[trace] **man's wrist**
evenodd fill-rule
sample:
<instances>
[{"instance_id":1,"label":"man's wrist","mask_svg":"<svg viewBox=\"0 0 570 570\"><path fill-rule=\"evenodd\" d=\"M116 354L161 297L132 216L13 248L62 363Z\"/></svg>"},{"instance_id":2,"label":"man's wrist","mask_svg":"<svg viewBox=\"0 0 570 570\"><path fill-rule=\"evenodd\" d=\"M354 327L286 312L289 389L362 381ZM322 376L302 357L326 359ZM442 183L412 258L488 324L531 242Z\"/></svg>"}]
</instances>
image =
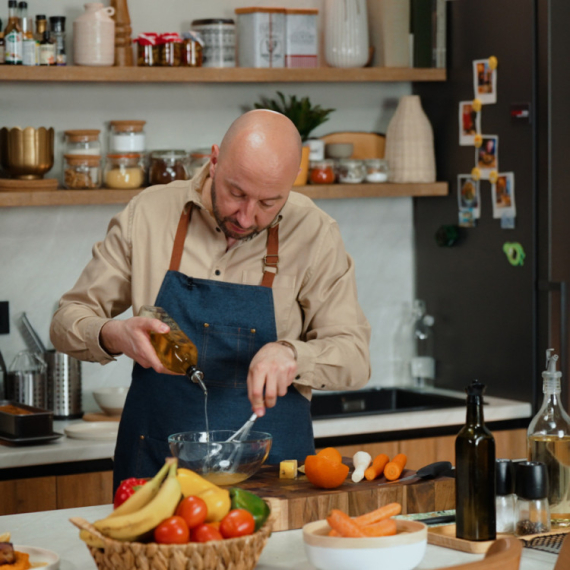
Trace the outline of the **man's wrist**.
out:
<instances>
[{"instance_id":1,"label":"man's wrist","mask_svg":"<svg viewBox=\"0 0 570 570\"><path fill-rule=\"evenodd\" d=\"M296 362L298 358L298 356L297 351L294 345L287 341L283 340L278 340L277 343L287 347L290 348L293 353L293 355Z\"/></svg>"}]
</instances>

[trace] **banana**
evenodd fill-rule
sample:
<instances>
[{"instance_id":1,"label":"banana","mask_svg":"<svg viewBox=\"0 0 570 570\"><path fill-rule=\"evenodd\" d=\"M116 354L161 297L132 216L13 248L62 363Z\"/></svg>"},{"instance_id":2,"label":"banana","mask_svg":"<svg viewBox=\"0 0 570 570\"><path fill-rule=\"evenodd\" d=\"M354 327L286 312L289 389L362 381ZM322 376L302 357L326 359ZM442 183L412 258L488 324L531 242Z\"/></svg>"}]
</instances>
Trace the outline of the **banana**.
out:
<instances>
[{"instance_id":1,"label":"banana","mask_svg":"<svg viewBox=\"0 0 570 570\"><path fill-rule=\"evenodd\" d=\"M170 466L169 462L165 462L164 466L160 470L153 479L149 481L145 484L132 495L122 504L109 515L108 518L130 514L140 510L152 500L157 494Z\"/></svg>"},{"instance_id":2,"label":"banana","mask_svg":"<svg viewBox=\"0 0 570 570\"><path fill-rule=\"evenodd\" d=\"M0 542L10 542L11 537L11 533L9 532L5 532L7 533L0 534Z\"/></svg>"},{"instance_id":3,"label":"banana","mask_svg":"<svg viewBox=\"0 0 570 570\"><path fill-rule=\"evenodd\" d=\"M168 475L154 498L138 511L119 516L110 516L95 522L93 526L105 536L122 541L136 541L159 525L162 521L173 515L182 496L180 484L176 478L177 460L170 457L167 461L169 469Z\"/></svg>"},{"instance_id":4,"label":"banana","mask_svg":"<svg viewBox=\"0 0 570 570\"><path fill-rule=\"evenodd\" d=\"M85 529L81 529L79 535L81 540L83 540L87 545L98 548L104 548L105 546L102 540Z\"/></svg>"}]
</instances>

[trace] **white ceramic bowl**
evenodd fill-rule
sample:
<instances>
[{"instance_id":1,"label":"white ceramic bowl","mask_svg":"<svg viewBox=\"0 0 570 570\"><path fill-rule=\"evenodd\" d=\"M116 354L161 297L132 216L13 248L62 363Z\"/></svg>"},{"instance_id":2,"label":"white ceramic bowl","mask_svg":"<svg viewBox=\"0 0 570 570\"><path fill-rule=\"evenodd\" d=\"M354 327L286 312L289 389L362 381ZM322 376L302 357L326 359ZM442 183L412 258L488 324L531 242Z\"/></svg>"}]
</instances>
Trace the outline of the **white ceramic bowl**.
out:
<instances>
[{"instance_id":1,"label":"white ceramic bowl","mask_svg":"<svg viewBox=\"0 0 570 570\"><path fill-rule=\"evenodd\" d=\"M325 145L325 154L327 158L338 159L347 159L351 157L353 153L354 145L351 143L329 143Z\"/></svg>"},{"instance_id":2,"label":"white ceramic bowl","mask_svg":"<svg viewBox=\"0 0 570 570\"><path fill-rule=\"evenodd\" d=\"M116 416L122 413L129 388L127 387L106 387L98 389L93 392L94 399L103 411L108 415Z\"/></svg>"},{"instance_id":3,"label":"white ceramic bowl","mask_svg":"<svg viewBox=\"0 0 570 570\"><path fill-rule=\"evenodd\" d=\"M306 524L303 528L303 535L305 550L310 563L320 570L377 570L381 568L393 570L411 570L419 565L425 554L427 543L427 526L421 522L397 519L397 534L393 536L356 538L329 537L327 533L331 530L326 520L321 520Z\"/></svg>"}]
</instances>

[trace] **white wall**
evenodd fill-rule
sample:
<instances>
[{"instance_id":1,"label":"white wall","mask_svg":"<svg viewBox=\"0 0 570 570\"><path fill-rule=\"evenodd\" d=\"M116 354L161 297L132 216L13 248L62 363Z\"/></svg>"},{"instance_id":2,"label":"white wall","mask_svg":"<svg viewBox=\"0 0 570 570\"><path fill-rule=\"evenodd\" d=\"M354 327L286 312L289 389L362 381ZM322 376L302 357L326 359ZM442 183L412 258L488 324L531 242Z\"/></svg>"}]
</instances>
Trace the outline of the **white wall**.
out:
<instances>
[{"instance_id":1,"label":"white wall","mask_svg":"<svg viewBox=\"0 0 570 570\"><path fill-rule=\"evenodd\" d=\"M188 150L217 143L231 122L262 95L273 96L278 89L286 94L308 95L312 102L336 109L330 120L315 131L315 135L344 130L385 132L399 97L410 93L410 85L405 83L311 84L67 84L3 83L0 88L0 126L53 126L56 131L56 164L48 177L59 177L61 172L61 136L65 129L98 128L104 132L108 121L114 119L145 119L148 148L183 148ZM56 301L71 286L90 257L92 244L104 236L109 218L123 206L89 206L0 209L0 300L10 301L12 334L0 337L0 348L8 364L25 345L17 327L18 318L24 310L47 344L50 318ZM360 301L373 327L372 352L373 384L391 385L396 382L393 342L397 321L404 304L410 304L413 298L413 243L412 202L410 198L387 199L321 200L319 205L338 220L349 253L355 258ZM192 19L202 17L232 17L233 7L251 5L281 5L278 1L182 0L131 0L129 4L134 36L143 31L183 31ZM97 364L83 363L85 410L96 410L90 392L99 385L129 385L131 363L122 357L118 362L102 367ZM66 15L69 22L82 12L83 1L29 0L29 14ZM320 1L290 0L290 6L320 6Z\"/></svg>"}]
</instances>

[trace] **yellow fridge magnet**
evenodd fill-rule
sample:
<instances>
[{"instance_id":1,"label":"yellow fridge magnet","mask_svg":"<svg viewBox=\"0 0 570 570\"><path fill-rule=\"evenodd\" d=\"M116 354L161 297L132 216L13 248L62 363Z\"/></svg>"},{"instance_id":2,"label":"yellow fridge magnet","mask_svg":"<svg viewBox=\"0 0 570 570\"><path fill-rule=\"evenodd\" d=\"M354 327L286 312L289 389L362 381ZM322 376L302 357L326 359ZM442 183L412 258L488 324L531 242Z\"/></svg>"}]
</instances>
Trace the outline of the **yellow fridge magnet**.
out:
<instances>
[{"instance_id":1,"label":"yellow fridge magnet","mask_svg":"<svg viewBox=\"0 0 570 570\"><path fill-rule=\"evenodd\" d=\"M495 56L491 56L488 61L489 67L492 70L496 70L498 66L498 60Z\"/></svg>"},{"instance_id":2,"label":"yellow fridge magnet","mask_svg":"<svg viewBox=\"0 0 570 570\"><path fill-rule=\"evenodd\" d=\"M473 143L476 148L480 148L482 144L483 140L483 138L481 134L476 134L473 138Z\"/></svg>"},{"instance_id":3,"label":"yellow fridge magnet","mask_svg":"<svg viewBox=\"0 0 570 570\"><path fill-rule=\"evenodd\" d=\"M471 178L476 181L480 180L481 176L481 174L480 170L476 167L474 167L471 172Z\"/></svg>"},{"instance_id":4,"label":"yellow fridge magnet","mask_svg":"<svg viewBox=\"0 0 570 570\"><path fill-rule=\"evenodd\" d=\"M489 174L489 180L491 184L495 184L497 181L498 177L498 173L496 170L492 170Z\"/></svg>"},{"instance_id":5,"label":"yellow fridge magnet","mask_svg":"<svg viewBox=\"0 0 570 570\"><path fill-rule=\"evenodd\" d=\"M496 58L488 58L490 59L473 60L473 67L474 97L479 99L482 104L493 104L497 102L497 69L491 67L491 61L496 62Z\"/></svg>"},{"instance_id":6,"label":"yellow fridge magnet","mask_svg":"<svg viewBox=\"0 0 570 570\"><path fill-rule=\"evenodd\" d=\"M480 112L482 107L482 103L480 99L476 98L475 98L472 103L473 110L477 112Z\"/></svg>"}]
</instances>

